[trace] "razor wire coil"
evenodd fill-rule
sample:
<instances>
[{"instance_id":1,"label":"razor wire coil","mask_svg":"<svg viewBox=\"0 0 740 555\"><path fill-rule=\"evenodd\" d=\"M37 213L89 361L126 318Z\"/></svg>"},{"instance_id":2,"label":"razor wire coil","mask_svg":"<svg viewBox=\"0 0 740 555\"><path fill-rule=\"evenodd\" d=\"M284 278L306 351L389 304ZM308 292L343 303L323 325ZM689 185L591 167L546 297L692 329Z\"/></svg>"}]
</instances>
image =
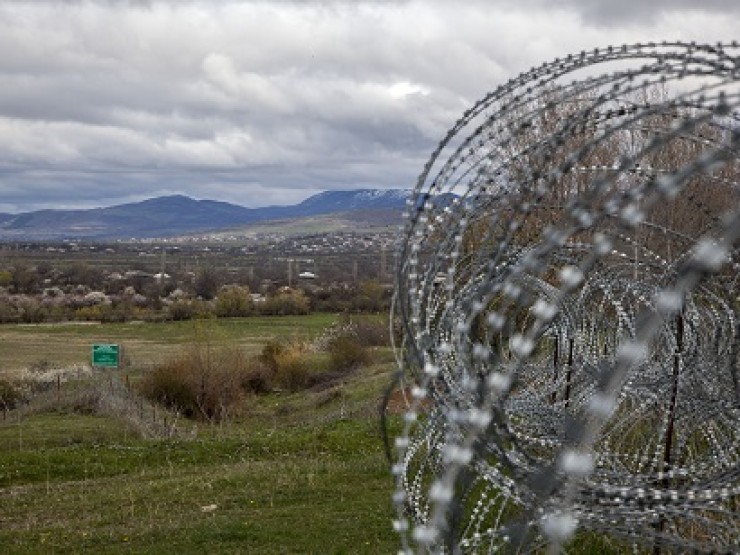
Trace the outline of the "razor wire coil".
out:
<instances>
[{"instance_id":1,"label":"razor wire coil","mask_svg":"<svg viewBox=\"0 0 740 555\"><path fill-rule=\"evenodd\" d=\"M397 255L394 313L404 338L396 351L408 406L394 451L396 529L404 552L559 552L584 542L605 542L620 548L730 552L740 546L740 414L738 296L740 213L740 47L735 43L713 45L667 42L609 47L567 56L525 72L480 100L455 123L428 160L407 203L406 221Z\"/></svg>"}]
</instances>

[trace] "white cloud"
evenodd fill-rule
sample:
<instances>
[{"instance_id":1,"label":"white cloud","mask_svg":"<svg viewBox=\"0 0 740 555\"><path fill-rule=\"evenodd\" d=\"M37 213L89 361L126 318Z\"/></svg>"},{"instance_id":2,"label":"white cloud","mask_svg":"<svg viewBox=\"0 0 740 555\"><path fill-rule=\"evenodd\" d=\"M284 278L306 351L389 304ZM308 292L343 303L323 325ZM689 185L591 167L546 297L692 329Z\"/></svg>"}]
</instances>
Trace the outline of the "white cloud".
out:
<instances>
[{"instance_id":1,"label":"white cloud","mask_svg":"<svg viewBox=\"0 0 740 555\"><path fill-rule=\"evenodd\" d=\"M731 39L740 21L739 3L710 0L704 3L630 0L621 3L566 0L554 8L546 0L446 1L193 1L88 1L7 2L0 4L0 192L4 209L24 210L57 204L85 206L175 192L254 205L294 201L320 189L362 186L410 187L435 144L466 108L486 93L530 67L566 53L601 45L668 38L709 41Z\"/></svg>"}]
</instances>

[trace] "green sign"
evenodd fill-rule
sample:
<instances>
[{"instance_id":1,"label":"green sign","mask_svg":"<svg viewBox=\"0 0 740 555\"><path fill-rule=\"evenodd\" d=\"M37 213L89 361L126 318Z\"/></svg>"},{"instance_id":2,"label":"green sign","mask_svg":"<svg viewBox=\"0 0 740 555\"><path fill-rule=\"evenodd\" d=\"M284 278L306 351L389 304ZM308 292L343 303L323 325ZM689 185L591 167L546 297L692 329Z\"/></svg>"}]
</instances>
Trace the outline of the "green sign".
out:
<instances>
[{"instance_id":1,"label":"green sign","mask_svg":"<svg viewBox=\"0 0 740 555\"><path fill-rule=\"evenodd\" d=\"M120 352L119 345L115 344L92 344L92 366L96 367L119 368Z\"/></svg>"}]
</instances>

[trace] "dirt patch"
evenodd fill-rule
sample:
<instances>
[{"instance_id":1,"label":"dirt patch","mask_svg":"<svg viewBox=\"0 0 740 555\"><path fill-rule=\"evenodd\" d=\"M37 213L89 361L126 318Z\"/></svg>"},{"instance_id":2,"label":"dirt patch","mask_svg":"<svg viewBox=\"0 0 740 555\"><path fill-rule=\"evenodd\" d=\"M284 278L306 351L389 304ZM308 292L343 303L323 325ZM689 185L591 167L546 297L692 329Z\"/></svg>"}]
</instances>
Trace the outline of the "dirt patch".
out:
<instances>
[{"instance_id":1,"label":"dirt patch","mask_svg":"<svg viewBox=\"0 0 740 555\"><path fill-rule=\"evenodd\" d=\"M407 411L412 400L411 387L401 388L396 387L391 394L386 405L386 414L403 414ZM420 408L424 410L431 406L431 403L427 398L420 403Z\"/></svg>"}]
</instances>

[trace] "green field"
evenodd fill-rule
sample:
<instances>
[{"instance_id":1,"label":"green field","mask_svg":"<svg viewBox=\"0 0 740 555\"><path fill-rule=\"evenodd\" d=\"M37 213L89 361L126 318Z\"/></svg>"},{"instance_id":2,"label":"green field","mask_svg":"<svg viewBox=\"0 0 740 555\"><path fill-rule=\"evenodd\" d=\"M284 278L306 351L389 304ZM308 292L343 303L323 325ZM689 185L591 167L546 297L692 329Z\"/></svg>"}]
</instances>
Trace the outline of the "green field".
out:
<instances>
[{"instance_id":1,"label":"green field","mask_svg":"<svg viewBox=\"0 0 740 555\"><path fill-rule=\"evenodd\" d=\"M397 539L390 526L392 482L383 452L377 405L394 367L386 348L376 352L374 363L325 388L247 397L242 415L225 423L213 424L179 420L152 405L140 405L141 418L168 423L177 431L168 438L143 439L139 429L125 418L89 409L89 389L119 391L125 374L135 381L155 362L191 344L236 344L255 354L266 341L278 337L314 338L338 318L327 314L302 317L252 318L191 323L31 326L0 327L0 377L41 361L50 366L87 363L91 342L122 343L131 362L127 368L70 381L42 393L29 406L4 413L0 428L0 544L4 553L388 553L397 550Z\"/></svg>"},{"instance_id":2,"label":"green field","mask_svg":"<svg viewBox=\"0 0 740 555\"><path fill-rule=\"evenodd\" d=\"M282 338L313 338L339 319L335 314L317 314L309 316L275 316L154 323L135 322L102 324L96 323L81 323L9 325L0 326L0 377L7 372L43 361L55 365L90 364L92 343L121 343L132 368L146 368L182 350L184 346L196 342L206 342L239 346L249 353L256 353L269 339Z\"/></svg>"}]
</instances>

